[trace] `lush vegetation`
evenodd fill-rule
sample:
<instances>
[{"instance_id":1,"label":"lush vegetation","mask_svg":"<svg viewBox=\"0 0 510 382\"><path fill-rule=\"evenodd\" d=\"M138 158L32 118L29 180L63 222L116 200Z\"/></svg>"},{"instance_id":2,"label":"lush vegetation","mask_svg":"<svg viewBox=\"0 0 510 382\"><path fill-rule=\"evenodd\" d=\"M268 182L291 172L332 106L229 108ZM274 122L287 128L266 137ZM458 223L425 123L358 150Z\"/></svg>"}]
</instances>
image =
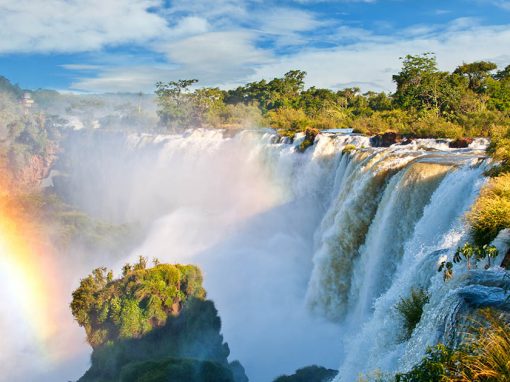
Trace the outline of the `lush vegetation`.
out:
<instances>
[{"instance_id":1,"label":"lush vegetation","mask_svg":"<svg viewBox=\"0 0 510 382\"><path fill-rule=\"evenodd\" d=\"M365 134L376 134L391 131L418 137L436 137L453 138L477 136L489 137L499 133L510 126L510 65L498 71L495 64L483 61L461 64L452 73L439 71L434 54L426 53L414 56L410 55L403 58L401 71L392 77L397 88L393 94L370 92L362 94L359 88L348 88L341 90L322 89L314 87L305 89L304 82L306 73L299 70L290 71L280 78L249 83L232 90L223 90L216 88L192 88L198 80L183 80L157 84L156 94L158 98L160 116L162 124L171 127L228 127L234 125L241 126L243 120L258 121L288 135L308 129L351 128ZM231 119L233 109L241 111L237 120Z\"/></svg>"},{"instance_id":2,"label":"lush vegetation","mask_svg":"<svg viewBox=\"0 0 510 382\"><path fill-rule=\"evenodd\" d=\"M296 370L295 374L291 375L284 375L279 377L274 380L274 382L328 382L332 381L334 377L338 374L338 371L314 365L306 367Z\"/></svg>"},{"instance_id":3,"label":"lush vegetation","mask_svg":"<svg viewBox=\"0 0 510 382\"><path fill-rule=\"evenodd\" d=\"M482 260L487 260L483 268L488 269L491 265L491 259L495 259L499 255L499 251L495 246L486 244L480 246L469 243L465 243L462 247L458 247L453 257L453 262L445 260L441 262L438 268L438 272L443 272L443 278L445 281L450 280L453 276L453 263L460 263L465 261L467 270L478 267L478 266Z\"/></svg>"},{"instance_id":4,"label":"lush vegetation","mask_svg":"<svg viewBox=\"0 0 510 382\"><path fill-rule=\"evenodd\" d=\"M402 317L403 317L404 321L405 332L404 339L409 339L411 336L413 331L421 319L423 311L423 307L429 300L428 295L425 290L421 289L415 289L413 288L409 297L405 298L401 298L399 302L395 307Z\"/></svg>"},{"instance_id":5,"label":"lush vegetation","mask_svg":"<svg viewBox=\"0 0 510 382\"><path fill-rule=\"evenodd\" d=\"M468 216L468 220L472 228L473 238L477 244L486 244L491 242L497 235L500 230L506 228L510 227L510 173L501 173L497 177L490 179L488 183L483 189L480 196L473 206Z\"/></svg>"},{"instance_id":6,"label":"lush vegetation","mask_svg":"<svg viewBox=\"0 0 510 382\"><path fill-rule=\"evenodd\" d=\"M408 373L398 374L395 378L395 382L501 382L510 381L510 325L498 315L489 310L481 311L483 319L480 323L474 323L472 331L465 344L456 350L441 344L429 349L424 359Z\"/></svg>"},{"instance_id":7,"label":"lush vegetation","mask_svg":"<svg viewBox=\"0 0 510 382\"><path fill-rule=\"evenodd\" d=\"M128 264L124 265L122 278L114 280L112 272L104 268L97 268L87 277L81 280L79 288L73 292L73 299L71 303L72 312L78 323L85 328L88 341L94 348L111 341L129 338L139 338L154 328L164 326L169 316L175 316L180 312L184 303L190 298L205 299L205 291L202 286L202 276L200 270L196 267L187 265L156 264L153 268L147 269L147 258L141 257L135 265Z\"/></svg>"}]
</instances>

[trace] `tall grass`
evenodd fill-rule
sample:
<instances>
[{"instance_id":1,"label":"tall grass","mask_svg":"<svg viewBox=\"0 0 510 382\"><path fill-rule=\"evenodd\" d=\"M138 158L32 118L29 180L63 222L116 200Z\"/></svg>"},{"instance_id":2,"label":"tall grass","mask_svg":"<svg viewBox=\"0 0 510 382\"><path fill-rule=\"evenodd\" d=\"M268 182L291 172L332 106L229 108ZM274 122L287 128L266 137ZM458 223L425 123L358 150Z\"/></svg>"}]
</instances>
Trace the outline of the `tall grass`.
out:
<instances>
[{"instance_id":1,"label":"tall grass","mask_svg":"<svg viewBox=\"0 0 510 382\"><path fill-rule=\"evenodd\" d=\"M464 344L459 349L453 349L441 344L427 350L426 356L410 372L395 375L395 382L506 382L510 382L510 324L490 309L485 309L480 312L480 318L471 326Z\"/></svg>"},{"instance_id":2,"label":"tall grass","mask_svg":"<svg viewBox=\"0 0 510 382\"><path fill-rule=\"evenodd\" d=\"M413 288L409 297L405 298L401 298L400 302L396 304L395 309L400 313L404 320L404 324L405 332L404 339L409 339L411 336L413 331L421 319L423 311L423 306L430 300L425 290L421 289L415 289Z\"/></svg>"},{"instance_id":3,"label":"tall grass","mask_svg":"<svg viewBox=\"0 0 510 382\"><path fill-rule=\"evenodd\" d=\"M500 230L505 228L510 227L510 173L504 173L495 178L491 178L488 183L482 190L480 196L473 206L467 217L471 226L472 234L476 244L481 245L490 243L497 235Z\"/></svg>"},{"instance_id":4,"label":"tall grass","mask_svg":"<svg viewBox=\"0 0 510 382\"><path fill-rule=\"evenodd\" d=\"M465 369L461 375L465 381L510 382L510 325L490 310L486 310L482 312L483 322L478 323L473 335L471 337L469 345L473 353L463 356L462 363Z\"/></svg>"}]
</instances>

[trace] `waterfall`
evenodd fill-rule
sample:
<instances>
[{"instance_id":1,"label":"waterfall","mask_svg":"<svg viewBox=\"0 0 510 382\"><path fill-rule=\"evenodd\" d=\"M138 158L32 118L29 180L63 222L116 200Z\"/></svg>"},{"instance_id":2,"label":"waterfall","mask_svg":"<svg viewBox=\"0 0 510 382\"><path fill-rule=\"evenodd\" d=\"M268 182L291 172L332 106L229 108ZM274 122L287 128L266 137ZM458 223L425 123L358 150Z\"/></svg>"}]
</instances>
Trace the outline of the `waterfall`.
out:
<instances>
[{"instance_id":1,"label":"waterfall","mask_svg":"<svg viewBox=\"0 0 510 382\"><path fill-rule=\"evenodd\" d=\"M428 345L432 345L441 339L442 328L438 321L445 322L446 318L455 308L455 304L447 302L445 289L453 288L453 284L445 284L437 269L440 255L453 252L466 234L463 220L463 216L474 200L482 183L482 175L483 169L470 163L473 159L468 159L464 165L449 172L442 180L433 193L421 217L412 229L412 233L405 242L401 260L397 266L389 289L377 298L374 305L374 311L353 338L348 338L349 353L342 363L338 381L353 381L359 373L379 369L387 371L393 371L403 368L403 360L407 359L407 366L419 361L424 354ZM403 323L395 308L400 298L407 296L413 287L427 288L432 299L425 305L423 322L428 322L428 330L416 329L409 341L402 341ZM426 318L431 311L440 318L433 320Z\"/></svg>"},{"instance_id":2,"label":"waterfall","mask_svg":"<svg viewBox=\"0 0 510 382\"><path fill-rule=\"evenodd\" d=\"M292 144L281 139L270 130L245 131L232 135L216 130L195 130L173 135L125 135L79 131L69 138L61 165L68 175L54 180L55 188L72 202L92 214L113 222L141 222L148 235L127 258L104 264L119 269L125 260L133 261L139 254L164 261L197 263L204 271L206 288L219 309L225 338L229 343L233 359L240 359L252 381L267 381L306 365L317 364L341 369L337 381L355 381L358 374L379 369L391 372L408 369L423 356L427 346L456 335L451 329L466 309L466 299L483 298L483 289L470 290L477 279L469 278L445 284L437 270L438 258L452 255L457 245L467 239L463 216L475 199L484 181L483 152L485 142L476 141L467 149L450 150L444 141L418 140L409 145L394 145L388 148L371 148L368 138L347 133L325 133L318 136L314 145L301 154L296 148L304 137L299 135ZM403 322L394 307L414 287L426 288L431 298L424 308L424 318L409 340L402 340ZM343 150L348 145L355 145L355 150Z\"/></svg>"}]
</instances>

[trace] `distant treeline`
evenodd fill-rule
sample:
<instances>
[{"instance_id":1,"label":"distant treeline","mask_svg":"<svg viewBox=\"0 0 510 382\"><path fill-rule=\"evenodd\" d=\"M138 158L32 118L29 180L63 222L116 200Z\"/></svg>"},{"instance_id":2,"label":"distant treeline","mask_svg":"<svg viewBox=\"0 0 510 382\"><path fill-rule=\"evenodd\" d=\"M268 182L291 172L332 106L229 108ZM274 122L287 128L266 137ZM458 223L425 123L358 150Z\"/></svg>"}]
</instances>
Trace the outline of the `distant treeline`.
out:
<instances>
[{"instance_id":1,"label":"distant treeline","mask_svg":"<svg viewBox=\"0 0 510 382\"><path fill-rule=\"evenodd\" d=\"M282 133L290 134L307 129L352 128L361 133L373 134L391 130L413 136L455 138L466 136L491 136L493 129L510 126L510 65L498 70L497 65L491 62L482 61L461 64L451 73L438 70L435 54L425 53L421 55L409 55L402 59L402 69L392 77L397 86L394 93L362 92L356 87L339 90L324 89L314 87L306 88L304 83L306 72L298 70L289 71L283 77L249 83L232 90L206 87L200 88L193 87L197 80L182 80L155 84L161 125L171 128L208 127L224 127L264 125L278 129Z\"/></svg>"}]
</instances>

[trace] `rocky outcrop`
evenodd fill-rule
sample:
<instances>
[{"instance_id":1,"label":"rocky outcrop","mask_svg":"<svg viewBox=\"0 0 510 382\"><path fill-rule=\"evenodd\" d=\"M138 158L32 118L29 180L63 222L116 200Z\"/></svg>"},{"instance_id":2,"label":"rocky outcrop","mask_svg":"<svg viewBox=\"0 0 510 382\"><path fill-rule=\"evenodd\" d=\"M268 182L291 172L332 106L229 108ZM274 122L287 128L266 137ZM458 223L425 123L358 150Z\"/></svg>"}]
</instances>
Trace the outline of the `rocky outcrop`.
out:
<instances>
[{"instance_id":1,"label":"rocky outcrop","mask_svg":"<svg viewBox=\"0 0 510 382\"><path fill-rule=\"evenodd\" d=\"M370 138L370 142L372 147L388 147L394 144L399 143L402 141L402 137L400 134L393 132L387 132L385 133L376 135Z\"/></svg>"},{"instance_id":2,"label":"rocky outcrop","mask_svg":"<svg viewBox=\"0 0 510 382\"><path fill-rule=\"evenodd\" d=\"M297 370L294 375L287 375L281 376L274 380L274 382L328 382L332 381L334 377L338 374L338 370L329 369L314 365Z\"/></svg>"},{"instance_id":3,"label":"rocky outcrop","mask_svg":"<svg viewBox=\"0 0 510 382\"><path fill-rule=\"evenodd\" d=\"M305 132L305 136L304 139L297 148L299 152L303 153L307 148L313 145L316 137L319 133L319 130L314 128L306 128Z\"/></svg>"},{"instance_id":4,"label":"rocky outcrop","mask_svg":"<svg viewBox=\"0 0 510 382\"><path fill-rule=\"evenodd\" d=\"M164 326L155 329L140 338L120 339L95 348L91 356L92 366L78 382L116 382L133 381L142 382L146 381L157 382L175 381L180 382L248 382L243 366L237 361L228 363L229 349L228 344L224 342L221 333L221 322L213 302L208 300L191 299L185 305L179 315L170 317Z\"/></svg>"},{"instance_id":5,"label":"rocky outcrop","mask_svg":"<svg viewBox=\"0 0 510 382\"><path fill-rule=\"evenodd\" d=\"M18 161L9 160L13 176L13 186L18 189L27 190L32 190L38 188L40 185L42 180L48 176L51 168L57 157L56 153L58 149L53 145L48 145L44 154L29 154L23 161L17 160ZM14 162L18 163L15 165L12 163Z\"/></svg>"},{"instance_id":6,"label":"rocky outcrop","mask_svg":"<svg viewBox=\"0 0 510 382\"><path fill-rule=\"evenodd\" d=\"M449 148L467 148L473 141L473 139L471 138L460 138L449 142Z\"/></svg>"},{"instance_id":7,"label":"rocky outcrop","mask_svg":"<svg viewBox=\"0 0 510 382\"><path fill-rule=\"evenodd\" d=\"M509 270L510 268L510 248L506 253L502 261L501 266L501 267L507 269L505 270Z\"/></svg>"},{"instance_id":8,"label":"rocky outcrop","mask_svg":"<svg viewBox=\"0 0 510 382\"><path fill-rule=\"evenodd\" d=\"M37 187L44 178L48 176L50 168L54 160L55 156L46 156L32 155L28 160L25 166L16 172L15 177L17 180L18 185L28 188L33 188Z\"/></svg>"}]
</instances>

